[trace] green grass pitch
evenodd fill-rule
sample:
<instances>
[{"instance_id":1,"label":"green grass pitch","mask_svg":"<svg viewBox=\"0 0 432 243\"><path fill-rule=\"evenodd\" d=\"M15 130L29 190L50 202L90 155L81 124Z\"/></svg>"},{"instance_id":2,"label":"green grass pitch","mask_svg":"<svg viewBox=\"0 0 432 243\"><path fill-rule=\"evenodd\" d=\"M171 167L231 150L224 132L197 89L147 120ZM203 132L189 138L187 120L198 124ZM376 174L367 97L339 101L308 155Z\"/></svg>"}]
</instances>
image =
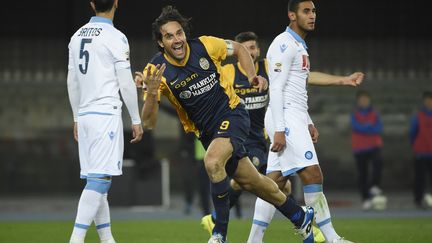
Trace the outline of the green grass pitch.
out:
<instances>
[{"instance_id":1,"label":"green grass pitch","mask_svg":"<svg viewBox=\"0 0 432 243\"><path fill-rule=\"evenodd\" d=\"M418 219L344 219L334 220L334 224L340 234L357 243L391 243L432 242L432 218L420 218ZM198 220L175 220L171 221L165 220L154 221L146 220L144 221L114 221L112 226L114 235L118 243L180 243L207 242L209 236L201 227ZM68 242L72 227L74 222L56 221L28 221L24 222L0 222L0 243L22 243L26 242L37 243L57 243ZM276 219L270 226L266 233L265 242L274 243L301 242L299 236L295 236L289 222ZM251 220L231 220L230 225L228 239L230 243L241 243L246 242L249 232ZM96 229L92 226L87 234L86 243L99 243Z\"/></svg>"}]
</instances>

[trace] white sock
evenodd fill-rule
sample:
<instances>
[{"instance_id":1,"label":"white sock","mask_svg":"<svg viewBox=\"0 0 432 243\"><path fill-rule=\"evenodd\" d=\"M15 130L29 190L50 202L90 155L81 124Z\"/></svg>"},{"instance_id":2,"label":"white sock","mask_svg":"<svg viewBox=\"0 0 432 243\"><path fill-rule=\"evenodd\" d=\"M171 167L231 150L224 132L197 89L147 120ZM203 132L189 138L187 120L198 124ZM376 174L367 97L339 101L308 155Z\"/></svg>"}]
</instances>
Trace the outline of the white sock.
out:
<instances>
[{"instance_id":1,"label":"white sock","mask_svg":"<svg viewBox=\"0 0 432 243\"><path fill-rule=\"evenodd\" d=\"M101 204L102 198L102 194L93 190L84 189L81 195L78 206L77 214L74 227L71 238L76 240L80 239L84 240L88 229L90 226Z\"/></svg>"},{"instance_id":2,"label":"white sock","mask_svg":"<svg viewBox=\"0 0 432 243\"><path fill-rule=\"evenodd\" d=\"M271 204L265 201L260 198L257 198L255 206L253 221L253 222L250 233L247 243L259 243L263 242L263 239L265 231L270 223L273 217L276 210L276 208Z\"/></svg>"},{"instance_id":3,"label":"white sock","mask_svg":"<svg viewBox=\"0 0 432 243\"><path fill-rule=\"evenodd\" d=\"M340 237L336 232L333 226L331 221L331 217L327 201L325 196L323 192L322 185L320 184L313 184L304 186L304 197L306 205L314 208L316 217L316 222L318 226L322 232L327 242L331 242L335 239L339 239Z\"/></svg>"},{"instance_id":4,"label":"white sock","mask_svg":"<svg viewBox=\"0 0 432 243\"><path fill-rule=\"evenodd\" d=\"M94 220L99 237L101 241L106 241L112 239L113 239L111 228L110 214L109 205L107 198L107 194L102 194L101 204L97 213L94 219Z\"/></svg>"}]
</instances>

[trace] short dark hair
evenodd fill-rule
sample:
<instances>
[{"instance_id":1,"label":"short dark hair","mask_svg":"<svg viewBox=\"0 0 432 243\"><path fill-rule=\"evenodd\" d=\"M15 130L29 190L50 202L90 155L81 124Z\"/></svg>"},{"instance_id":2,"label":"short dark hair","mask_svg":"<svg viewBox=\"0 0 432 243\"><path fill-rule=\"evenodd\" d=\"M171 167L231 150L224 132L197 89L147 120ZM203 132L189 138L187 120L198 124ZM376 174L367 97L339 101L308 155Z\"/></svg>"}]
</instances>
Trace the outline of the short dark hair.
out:
<instances>
[{"instance_id":1,"label":"short dark hair","mask_svg":"<svg viewBox=\"0 0 432 243\"><path fill-rule=\"evenodd\" d=\"M114 4L114 0L91 0L93 3L95 7L95 11L98 12L107 12L111 10Z\"/></svg>"},{"instance_id":2,"label":"short dark hair","mask_svg":"<svg viewBox=\"0 0 432 243\"><path fill-rule=\"evenodd\" d=\"M432 91L424 91L422 95L423 99L432 98Z\"/></svg>"},{"instance_id":3,"label":"short dark hair","mask_svg":"<svg viewBox=\"0 0 432 243\"><path fill-rule=\"evenodd\" d=\"M258 41L258 37L255 33L251 31L246 31L248 32L242 32L236 35L235 37L235 41L241 43L242 43L253 40L254 41Z\"/></svg>"},{"instance_id":4,"label":"short dark hair","mask_svg":"<svg viewBox=\"0 0 432 243\"><path fill-rule=\"evenodd\" d=\"M187 18L181 15L179 11L173 6L169 5L168 5L164 7L163 8L161 14L156 18L152 24L152 31L153 39L156 41L161 41L162 39L162 35L160 30L161 26L169 22L174 21L178 22L182 27L187 37L189 35L190 27L189 21L192 19L188 18ZM159 51L163 51L163 47L162 49L158 44Z\"/></svg>"},{"instance_id":5,"label":"short dark hair","mask_svg":"<svg viewBox=\"0 0 432 243\"><path fill-rule=\"evenodd\" d=\"M302 2L311 1L313 0L289 0L288 5L288 11L293 12L297 12L299 7L299 4Z\"/></svg>"},{"instance_id":6,"label":"short dark hair","mask_svg":"<svg viewBox=\"0 0 432 243\"><path fill-rule=\"evenodd\" d=\"M368 91L364 90L360 90L358 91L357 91L356 95L356 99L358 99L362 97L366 97L370 98L370 95Z\"/></svg>"}]
</instances>

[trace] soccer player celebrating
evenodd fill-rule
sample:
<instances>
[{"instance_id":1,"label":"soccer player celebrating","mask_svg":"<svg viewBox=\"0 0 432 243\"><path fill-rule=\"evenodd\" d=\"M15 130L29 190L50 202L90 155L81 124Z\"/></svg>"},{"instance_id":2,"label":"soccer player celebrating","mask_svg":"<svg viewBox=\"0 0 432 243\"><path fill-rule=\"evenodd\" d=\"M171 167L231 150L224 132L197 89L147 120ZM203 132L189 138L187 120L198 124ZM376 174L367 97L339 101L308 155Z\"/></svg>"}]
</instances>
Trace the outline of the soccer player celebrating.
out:
<instances>
[{"instance_id":1,"label":"soccer player celebrating","mask_svg":"<svg viewBox=\"0 0 432 243\"><path fill-rule=\"evenodd\" d=\"M277 36L270 46L267 55L267 59L269 63L270 97L270 103L265 116L265 126L271 141L267 170L268 176L278 183L280 187L285 185L288 175L298 173L304 185L304 196L306 205L313 207L316 211L316 222L323 233L327 242L335 243L340 242L350 242L340 237L335 231L332 225L328 205L322 189L323 177L317 158L313 143L318 137L317 130L310 126L311 120L308 114L307 95L306 87L309 79L314 79L320 84L342 84L356 86L362 82L364 74L358 72L345 77L319 73L309 74L310 67L306 44L304 40L308 32L314 30L316 17L316 8L311 0L291 0L288 4L288 16L290 20L290 24L286 31ZM273 215L272 206L261 199L256 204L259 208L254 211L260 213L262 218L266 218L267 222L257 224L252 227L253 232L263 231L270 221ZM252 231L248 242L261 242L263 233L255 235ZM254 241L254 235L261 240Z\"/></svg>"},{"instance_id":2,"label":"soccer player celebrating","mask_svg":"<svg viewBox=\"0 0 432 243\"><path fill-rule=\"evenodd\" d=\"M119 94L119 90L128 109L132 122L133 138L130 142L135 143L141 140L143 132L138 107L137 92L130 69L129 54L129 46L125 35L115 28L112 23L118 4L118 0L92 0L90 4L96 15L73 35L69 44L69 59L67 80L69 97L74 117L74 136L78 143L81 169L80 176L88 181L79 201L75 225L69 243L84 243L87 230L94 220L101 242L106 243L115 243L111 232L109 207L107 195L111 185L111 177L122 175L123 139L123 129L121 113L122 104Z\"/></svg>"},{"instance_id":3,"label":"soccer player celebrating","mask_svg":"<svg viewBox=\"0 0 432 243\"><path fill-rule=\"evenodd\" d=\"M208 36L202 36L196 39L187 40L188 22L176 9L171 6L163 8L161 15L153 23L153 33L161 52L155 55L142 73L137 73L136 82L138 86L145 84L146 88L144 105L142 115L144 126L149 129L155 126L158 107L158 96L163 93L175 107L186 132L194 132L199 138L206 149L204 163L211 182L211 192L216 214L216 223L213 230L213 234L208 242L226 242L229 217L229 176L233 178L242 188L253 193L276 206L295 225L297 230L302 236L305 242L314 242L310 225L315 213L311 207L298 207L291 198L287 198L283 192L279 190L276 184L268 178L258 173L248 157L243 144L249 132L249 116L239 97L235 94L233 86L228 83L221 72L221 63L227 56L235 55L244 69L249 82L260 91L267 89L267 81L262 77L257 75L250 55L246 48L237 42Z\"/></svg>"},{"instance_id":4,"label":"soccer player celebrating","mask_svg":"<svg viewBox=\"0 0 432 243\"><path fill-rule=\"evenodd\" d=\"M264 130L264 118L269 99L268 93L268 89L260 91L257 88L250 84L244 70L239 62L222 66L222 72L228 83L234 87L235 92L242 100L249 114L251 128L249 134L244 143L245 148L252 163L260 173L265 175L267 166L268 146L268 140ZM258 36L253 32L249 31L240 33L235 37L235 41L240 43L246 47L250 54L255 64L256 74L268 79L267 63L266 59L259 59L260 55L260 50L258 42ZM233 180L231 180L229 198L231 208L237 203L242 192L242 188ZM206 230L212 235L215 219L214 215L207 215L202 218L201 223ZM315 242L323 237L319 229L314 226L313 230ZM285 187L280 189L287 195L291 194L291 185L288 179Z\"/></svg>"}]
</instances>

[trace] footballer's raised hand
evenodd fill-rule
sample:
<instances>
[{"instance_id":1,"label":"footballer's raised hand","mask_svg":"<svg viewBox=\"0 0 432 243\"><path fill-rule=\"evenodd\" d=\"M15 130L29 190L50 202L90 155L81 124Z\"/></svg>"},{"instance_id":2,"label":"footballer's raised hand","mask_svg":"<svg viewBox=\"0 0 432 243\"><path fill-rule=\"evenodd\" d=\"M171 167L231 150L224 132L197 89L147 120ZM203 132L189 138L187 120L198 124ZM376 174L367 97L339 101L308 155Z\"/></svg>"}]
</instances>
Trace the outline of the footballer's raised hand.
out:
<instances>
[{"instance_id":1,"label":"footballer's raised hand","mask_svg":"<svg viewBox=\"0 0 432 243\"><path fill-rule=\"evenodd\" d=\"M144 70L144 77L143 82L145 86L148 93L156 95L160 85L164 71L165 71L166 67L165 63L161 65L159 64L154 67L156 68L147 68L147 70Z\"/></svg>"}]
</instances>

